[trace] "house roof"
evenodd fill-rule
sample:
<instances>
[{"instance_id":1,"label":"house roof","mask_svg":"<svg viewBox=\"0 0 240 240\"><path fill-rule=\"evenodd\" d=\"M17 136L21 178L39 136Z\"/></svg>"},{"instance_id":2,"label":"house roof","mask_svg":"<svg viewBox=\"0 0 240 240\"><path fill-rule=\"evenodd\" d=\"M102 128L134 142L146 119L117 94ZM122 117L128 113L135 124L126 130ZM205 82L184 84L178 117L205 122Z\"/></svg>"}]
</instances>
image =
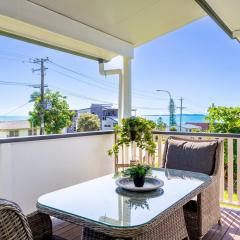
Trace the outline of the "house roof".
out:
<instances>
[{"instance_id":1,"label":"house roof","mask_svg":"<svg viewBox=\"0 0 240 240\"><path fill-rule=\"evenodd\" d=\"M189 122L185 123L187 124L191 124L192 125L198 126L202 129L200 130L208 130L209 128L209 123L201 123Z\"/></svg>"},{"instance_id":2,"label":"house roof","mask_svg":"<svg viewBox=\"0 0 240 240\"><path fill-rule=\"evenodd\" d=\"M0 122L0 131L5 130L11 130L24 129L28 129L30 128L30 124L28 120L20 120L18 121L12 121Z\"/></svg>"},{"instance_id":3,"label":"house roof","mask_svg":"<svg viewBox=\"0 0 240 240\"><path fill-rule=\"evenodd\" d=\"M199 126L187 123L185 124L183 124L182 127L186 129L201 129Z\"/></svg>"},{"instance_id":4,"label":"house roof","mask_svg":"<svg viewBox=\"0 0 240 240\"><path fill-rule=\"evenodd\" d=\"M106 116L106 119L109 119L116 123L118 123L118 118L116 117L110 116Z\"/></svg>"}]
</instances>

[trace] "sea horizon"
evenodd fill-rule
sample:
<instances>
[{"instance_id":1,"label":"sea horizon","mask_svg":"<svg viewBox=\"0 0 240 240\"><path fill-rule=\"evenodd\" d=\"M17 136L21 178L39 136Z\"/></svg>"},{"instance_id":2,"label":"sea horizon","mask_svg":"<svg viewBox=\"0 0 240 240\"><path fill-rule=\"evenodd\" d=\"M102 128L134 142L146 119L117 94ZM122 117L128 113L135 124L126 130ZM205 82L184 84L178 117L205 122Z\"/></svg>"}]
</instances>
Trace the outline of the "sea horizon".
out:
<instances>
[{"instance_id":1,"label":"sea horizon","mask_svg":"<svg viewBox=\"0 0 240 240\"><path fill-rule=\"evenodd\" d=\"M185 124L189 122L192 123L205 123L207 122L205 118L207 116L204 114L199 114L195 113L197 114L182 114L182 124ZM157 122L157 120L160 116L162 119L162 121L168 125L169 123L169 115L165 114L161 115L141 115L145 118L152 121ZM176 121L177 125L180 125L180 114L175 114L176 118Z\"/></svg>"},{"instance_id":2,"label":"sea horizon","mask_svg":"<svg viewBox=\"0 0 240 240\"><path fill-rule=\"evenodd\" d=\"M206 115L205 114L201 114L195 113L197 114L182 114L182 124L186 124L188 122L200 123L207 122L205 119ZM156 122L159 117L161 117L163 122L167 124L169 123L169 116L170 115L166 114L159 115L155 114L143 115L141 116L149 120ZM28 116L22 115L18 115L4 116L0 115L0 122L12 121L27 120L28 120ZM178 126L180 122L180 114L176 114L176 120Z\"/></svg>"},{"instance_id":3,"label":"sea horizon","mask_svg":"<svg viewBox=\"0 0 240 240\"><path fill-rule=\"evenodd\" d=\"M0 115L0 122L13 121L28 120L28 116L22 115L12 115L6 116Z\"/></svg>"}]
</instances>

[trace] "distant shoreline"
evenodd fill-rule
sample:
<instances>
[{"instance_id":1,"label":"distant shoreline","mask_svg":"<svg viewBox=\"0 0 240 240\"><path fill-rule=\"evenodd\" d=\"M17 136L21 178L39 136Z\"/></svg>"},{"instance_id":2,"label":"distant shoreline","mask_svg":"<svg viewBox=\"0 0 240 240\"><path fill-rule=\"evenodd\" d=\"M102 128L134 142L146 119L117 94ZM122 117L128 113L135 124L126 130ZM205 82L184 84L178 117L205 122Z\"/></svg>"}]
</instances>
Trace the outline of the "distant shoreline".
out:
<instances>
[{"instance_id":1,"label":"distant shoreline","mask_svg":"<svg viewBox=\"0 0 240 240\"><path fill-rule=\"evenodd\" d=\"M207 116L204 114L183 114L182 117L182 123L185 124L189 122L190 123L203 123L207 122L205 118ZM10 116L1 116L0 114L0 122L15 121L28 120L28 116L21 116L16 115ZM165 114L161 115L151 114L153 115L143 115L141 116L152 121L156 122L159 117L161 117L163 122L165 122L167 125L169 122L169 115ZM176 114L176 120L178 126L180 123L180 114Z\"/></svg>"},{"instance_id":2,"label":"distant shoreline","mask_svg":"<svg viewBox=\"0 0 240 240\"><path fill-rule=\"evenodd\" d=\"M162 115L156 114L148 114L146 115L141 115L144 116L157 116L155 117L160 116L166 116L166 117L170 115L168 114L160 114ZM206 116L206 114L182 114L182 116ZM180 114L175 114L176 116L180 116Z\"/></svg>"},{"instance_id":3,"label":"distant shoreline","mask_svg":"<svg viewBox=\"0 0 240 240\"><path fill-rule=\"evenodd\" d=\"M16 115L10 116L4 116L0 115L0 122L15 121L28 120L28 116L24 116L20 115L21 116Z\"/></svg>"}]
</instances>

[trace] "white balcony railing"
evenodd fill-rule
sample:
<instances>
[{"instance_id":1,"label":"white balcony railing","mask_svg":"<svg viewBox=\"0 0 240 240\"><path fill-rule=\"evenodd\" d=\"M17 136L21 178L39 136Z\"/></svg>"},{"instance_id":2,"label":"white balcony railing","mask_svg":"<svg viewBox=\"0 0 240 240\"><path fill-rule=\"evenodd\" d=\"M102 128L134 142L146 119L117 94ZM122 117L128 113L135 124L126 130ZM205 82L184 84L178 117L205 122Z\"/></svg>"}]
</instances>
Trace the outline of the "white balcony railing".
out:
<instances>
[{"instance_id":1,"label":"white balcony railing","mask_svg":"<svg viewBox=\"0 0 240 240\"><path fill-rule=\"evenodd\" d=\"M240 205L240 134L222 134L200 133L189 133L173 132L169 132L153 131L153 137L156 141L157 146L156 153L153 157L150 157L147 152L137 149L135 145L128 147L124 147L120 151L118 159L118 164L129 164L131 159L138 160L141 162L145 162L155 167L162 167L162 157L164 148L165 140L170 136L175 136L187 138L192 139L207 139L205 140L215 139L224 140L224 150L222 153L224 156L225 162L222 166L220 190L220 201L224 203L228 203L236 205Z\"/></svg>"},{"instance_id":2,"label":"white balcony railing","mask_svg":"<svg viewBox=\"0 0 240 240\"><path fill-rule=\"evenodd\" d=\"M214 139L224 140L224 149L222 153L223 154L224 162L221 169L220 195L220 201L223 202L232 204L236 205L240 205L240 134L222 134L200 133L175 133L171 132L165 133L160 133L154 132L159 137L158 144L158 149L162 149L162 145L164 144L164 139L166 139L169 135L176 136L193 139L207 139L205 140ZM158 150L159 154L158 158L161 159L162 154L162 150Z\"/></svg>"},{"instance_id":3,"label":"white balcony railing","mask_svg":"<svg viewBox=\"0 0 240 240\"><path fill-rule=\"evenodd\" d=\"M35 210L35 205L38 197L43 194L49 192L85 181L114 172L114 162L107 156L107 151L112 145L114 141L114 136L112 132L94 132L90 133L86 133L59 135L39 136L22 138L0 139L0 198L8 199L18 203L23 209L26 214Z\"/></svg>"},{"instance_id":4,"label":"white balcony railing","mask_svg":"<svg viewBox=\"0 0 240 240\"><path fill-rule=\"evenodd\" d=\"M85 181L114 172L114 162L107 154L107 150L111 148L114 142L114 133L110 131L108 132L99 132L74 134L42 136L22 138L0 139L0 198L5 198L19 203L26 213L33 211L38 197L43 194L49 192ZM225 140L225 152L221 153L225 155L225 166L222 166L221 189L221 193L220 197L221 201L233 204L240 205L240 135L226 134L190 133L164 132L154 131L152 137L156 140L157 148L156 153L152 158L145 152L136 148L126 147L119 153L119 163L129 163L131 159L138 159L141 161L146 161L156 167L162 166L162 157L165 139L170 136L182 136L190 138L213 139L221 139Z\"/></svg>"}]
</instances>

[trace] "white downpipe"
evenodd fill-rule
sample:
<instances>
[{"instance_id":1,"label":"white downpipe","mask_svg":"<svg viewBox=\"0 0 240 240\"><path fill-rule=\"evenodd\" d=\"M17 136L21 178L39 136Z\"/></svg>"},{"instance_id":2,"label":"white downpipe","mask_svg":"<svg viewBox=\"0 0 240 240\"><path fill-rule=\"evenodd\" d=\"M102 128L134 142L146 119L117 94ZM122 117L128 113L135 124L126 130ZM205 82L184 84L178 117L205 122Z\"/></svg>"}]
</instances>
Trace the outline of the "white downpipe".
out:
<instances>
[{"instance_id":1,"label":"white downpipe","mask_svg":"<svg viewBox=\"0 0 240 240\"><path fill-rule=\"evenodd\" d=\"M121 122L122 117L123 119L123 88L122 73L122 69L113 69L105 70L104 68L104 64L103 62L99 62L99 72L100 74L105 76L106 77L108 75L118 75L119 77L119 85L118 102L118 119L119 125Z\"/></svg>"},{"instance_id":2,"label":"white downpipe","mask_svg":"<svg viewBox=\"0 0 240 240\"><path fill-rule=\"evenodd\" d=\"M124 108L123 114L123 118L130 117L131 117L132 113L132 90L131 71L131 58L127 57L123 57L123 110Z\"/></svg>"}]
</instances>

